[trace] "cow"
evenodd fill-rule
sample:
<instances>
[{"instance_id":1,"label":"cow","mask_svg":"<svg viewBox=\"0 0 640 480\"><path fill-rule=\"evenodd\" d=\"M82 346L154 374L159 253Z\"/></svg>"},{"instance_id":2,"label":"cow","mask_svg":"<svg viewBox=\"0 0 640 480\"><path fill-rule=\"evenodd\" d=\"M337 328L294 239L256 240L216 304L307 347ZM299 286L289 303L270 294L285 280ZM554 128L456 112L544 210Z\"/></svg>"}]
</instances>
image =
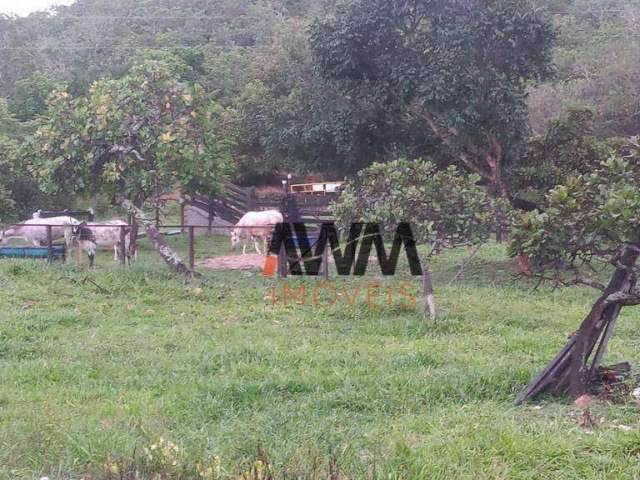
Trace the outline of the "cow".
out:
<instances>
[{"instance_id":1,"label":"cow","mask_svg":"<svg viewBox=\"0 0 640 480\"><path fill-rule=\"evenodd\" d=\"M232 231L231 238L232 249L235 250L240 243L244 243L242 253L246 255L246 246L249 241L253 240L255 249L259 255L263 255L258 246L258 237L263 239L265 254L267 253L267 242L276 225L283 222L283 216L279 211L274 210L253 212L248 212L241 218Z\"/></svg>"},{"instance_id":2,"label":"cow","mask_svg":"<svg viewBox=\"0 0 640 480\"><path fill-rule=\"evenodd\" d=\"M131 238L131 228L128 223L121 220L115 219L115 220L100 222L83 222L73 227L72 237L75 245L86 251L90 262L90 266L94 265L97 245L114 249L114 261L118 261L121 257L120 253L122 249L121 236L122 229L124 228L125 237L124 248L126 261L131 261L129 254L129 249Z\"/></svg>"},{"instance_id":3,"label":"cow","mask_svg":"<svg viewBox=\"0 0 640 480\"><path fill-rule=\"evenodd\" d=\"M51 225L51 240L54 241L64 237L66 245L70 246L72 228L81 222L72 217L66 216L43 218L36 217L14 226L4 231L0 231L0 245L6 245L11 238L19 238L31 243L34 247L43 247L48 245L47 229L46 225Z\"/></svg>"}]
</instances>

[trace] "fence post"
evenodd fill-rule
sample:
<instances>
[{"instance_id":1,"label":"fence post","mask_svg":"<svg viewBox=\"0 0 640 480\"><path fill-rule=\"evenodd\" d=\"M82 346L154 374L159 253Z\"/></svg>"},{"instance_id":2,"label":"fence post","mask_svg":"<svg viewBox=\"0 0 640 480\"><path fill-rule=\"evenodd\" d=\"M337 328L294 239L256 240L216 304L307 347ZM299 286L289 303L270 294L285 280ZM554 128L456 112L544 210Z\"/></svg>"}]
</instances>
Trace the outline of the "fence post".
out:
<instances>
[{"instance_id":1,"label":"fence post","mask_svg":"<svg viewBox=\"0 0 640 480\"><path fill-rule=\"evenodd\" d=\"M121 225L120 229L120 233L119 258L119 262L123 265L127 264L126 263L126 258L127 254L126 249L126 227Z\"/></svg>"},{"instance_id":2,"label":"fence post","mask_svg":"<svg viewBox=\"0 0 640 480\"><path fill-rule=\"evenodd\" d=\"M249 190L247 199L248 197L246 208L247 211L255 211L256 209L256 196L255 187L253 187Z\"/></svg>"},{"instance_id":3,"label":"fence post","mask_svg":"<svg viewBox=\"0 0 640 480\"><path fill-rule=\"evenodd\" d=\"M48 256L48 260L50 263L52 262L54 257L53 254L53 245L52 226L47 224L46 229L47 240Z\"/></svg>"},{"instance_id":4,"label":"fence post","mask_svg":"<svg viewBox=\"0 0 640 480\"><path fill-rule=\"evenodd\" d=\"M193 226L189 226L189 267L192 271L194 269L195 261L195 231L194 233L195 227Z\"/></svg>"},{"instance_id":5,"label":"fence post","mask_svg":"<svg viewBox=\"0 0 640 480\"><path fill-rule=\"evenodd\" d=\"M181 232L184 233L185 229L185 215L186 201L183 200L180 204L180 222Z\"/></svg>"},{"instance_id":6,"label":"fence post","mask_svg":"<svg viewBox=\"0 0 640 480\"><path fill-rule=\"evenodd\" d=\"M213 200L211 196L209 196L208 199L208 224L207 235L209 238L212 234L213 211Z\"/></svg>"},{"instance_id":7,"label":"fence post","mask_svg":"<svg viewBox=\"0 0 640 480\"><path fill-rule=\"evenodd\" d=\"M325 281L328 281L329 277L329 265L328 246L328 242L324 245L322 262L323 266L323 276Z\"/></svg>"},{"instance_id":8,"label":"fence post","mask_svg":"<svg viewBox=\"0 0 640 480\"><path fill-rule=\"evenodd\" d=\"M287 255L285 247L284 242L282 242L280 249L278 253L278 278L283 279L287 277Z\"/></svg>"}]
</instances>

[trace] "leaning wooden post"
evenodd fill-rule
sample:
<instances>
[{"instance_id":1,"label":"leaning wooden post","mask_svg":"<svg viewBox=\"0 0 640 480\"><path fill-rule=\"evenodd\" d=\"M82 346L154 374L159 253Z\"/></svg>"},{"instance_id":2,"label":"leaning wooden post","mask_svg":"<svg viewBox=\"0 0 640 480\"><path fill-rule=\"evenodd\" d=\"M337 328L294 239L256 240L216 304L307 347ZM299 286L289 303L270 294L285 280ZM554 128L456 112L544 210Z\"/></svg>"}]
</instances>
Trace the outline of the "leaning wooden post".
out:
<instances>
[{"instance_id":1,"label":"leaning wooden post","mask_svg":"<svg viewBox=\"0 0 640 480\"><path fill-rule=\"evenodd\" d=\"M119 260L120 264L125 265L126 263L127 252L126 251L126 227L121 225L120 230L120 235L119 256Z\"/></svg>"},{"instance_id":2,"label":"leaning wooden post","mask_svg":"<svg viewBox=\"0 0 640 480\"><path fill-rule=\"evenodd\" d=\"M189 226L189 268L193 271L195 264L195 227L193 226Z\"/></svg>"},{"instance_id":3,"label":"leaning wooden post","mask_svg":"<svg viewBox=\"0 0 640 480\"><path fill-rule=\"evenodd\" d=\"M48 258L48 262L52 262L54 257L53 254L53 245L52 226L47 224L46 229L47 238Z\"/></svg>"}]
</instances>

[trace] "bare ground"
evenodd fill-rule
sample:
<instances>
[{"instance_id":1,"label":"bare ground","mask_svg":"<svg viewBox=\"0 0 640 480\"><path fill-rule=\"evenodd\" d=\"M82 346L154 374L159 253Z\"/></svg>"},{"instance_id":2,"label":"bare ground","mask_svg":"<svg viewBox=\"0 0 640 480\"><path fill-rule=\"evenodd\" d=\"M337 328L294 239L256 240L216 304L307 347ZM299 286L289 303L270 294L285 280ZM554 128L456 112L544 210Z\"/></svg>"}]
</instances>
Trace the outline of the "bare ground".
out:
<instances>
[{"instance_id":1,"label":"bare ground","mask_svg":"<svg viewBox=\"0 0 640 480\"><path fill-rule=\"evenodd\" d=\"M262 270L264 265L265 258L263 255L253 254L248 254L244 255L231 255L223 256L201 260L196 262L196 266L216 270L242 270L257 269Z\"/></svg>"}]
</instances>

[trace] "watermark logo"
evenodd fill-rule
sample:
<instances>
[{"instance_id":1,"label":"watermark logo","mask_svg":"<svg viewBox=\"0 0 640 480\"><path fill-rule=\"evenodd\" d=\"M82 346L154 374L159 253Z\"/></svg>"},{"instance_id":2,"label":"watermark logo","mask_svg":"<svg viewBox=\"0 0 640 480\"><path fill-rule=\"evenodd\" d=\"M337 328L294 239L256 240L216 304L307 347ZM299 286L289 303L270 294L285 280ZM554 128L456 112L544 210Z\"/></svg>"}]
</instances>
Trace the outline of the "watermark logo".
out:
<instances>
[{"instance_id":1,"label":"watermark logo","mask_svg":"<svg viewBox=\"0 0 640 480\"><path fill-rule=\"evenodd\" d=\"M409 224L404 222L397 225L391 248L388 254L385 246L383 233L378 223L353 223L350 227L346 245L342 248L340 242L338 231L334 223L323 223L318 235L310 235L304 223L280 223L276 227L271 240L263 271L264 276L270 277L275 275L278 265L278 256L281 251L285 252L288 269L291 275L319 276L324 263L329 259L323 254L328 246L333 257L338 275L345 276L365 276L371 254L374 247L381 272L385 276L395 275L401 251L404 246L411 274L415 276L422 276L422 268L417 251L416 242Z\"/></svg>"},{"instance_id":2,"label":"watermark logo","mask_svg":"<svg viewBox=\"0 0 640 480\"><path fill-rule=\"evenodd\" d=\"M328 308L337 306L354 307L358 305L360 301L364 300L364 304L371 310L396 307L406 310L415 310L417 303L416 286L408 282L403 282L399 284L387 285L378 281L360 282L354 285L346 284L338 284L327 281L320 281L309 285L304 283L292 284L285 282L271 285L269 294L264 298L274 307L278 306L285 307L292 305L309 306L315 308Z\"/></svg>"}]
</instances>

